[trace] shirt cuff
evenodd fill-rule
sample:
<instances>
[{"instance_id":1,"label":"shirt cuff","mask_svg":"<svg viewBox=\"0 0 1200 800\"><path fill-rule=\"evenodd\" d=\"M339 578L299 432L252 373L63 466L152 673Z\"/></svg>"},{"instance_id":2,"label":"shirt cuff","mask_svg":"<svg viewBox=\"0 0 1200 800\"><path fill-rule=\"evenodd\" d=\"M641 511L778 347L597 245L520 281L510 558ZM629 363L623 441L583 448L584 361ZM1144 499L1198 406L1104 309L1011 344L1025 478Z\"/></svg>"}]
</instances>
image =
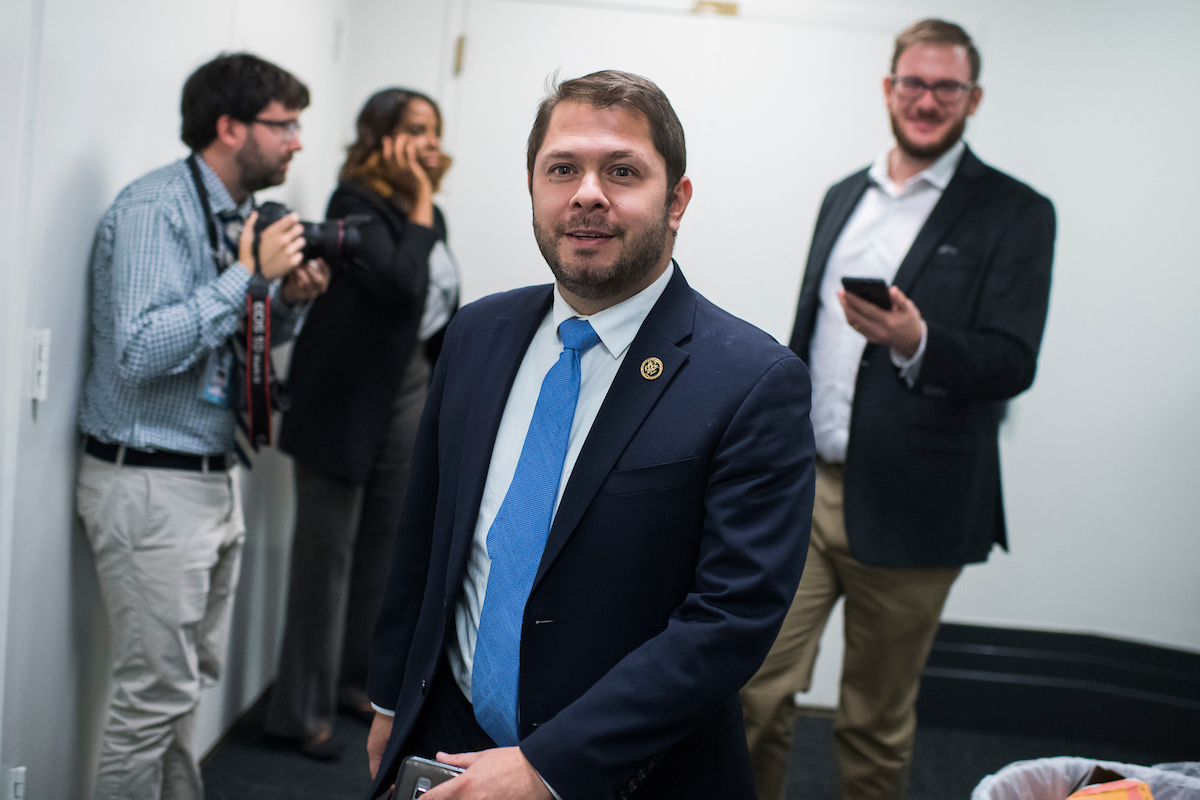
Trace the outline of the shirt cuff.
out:
<instances>
[{"instance_id":1,"label":"shirt cuff","mask_svg":"<svg viewBox=\"0 0 1200 800\"><path fill-rule=\"evenodd\" d=\"M383 708L376 704L372 702L371 705L373 709L377 712L386 716L393 717L395 716L395 711Z\"/></svg>"},{"instance_id":2,"label":"shirt cuff","mask_svg":"<svg viewBox=\"0 0 1200 800\"><path fill-rule=\"evenodd\" d=\"M889 349L891 361L899 370L900 377L904 380L908 387L912 388L915 384L919 374L927 341L927 326L924 320L921 320L921 338L916 352L910 358L904 358L894 349Z\"/></svg>"},{"instance_id":3,"label":"shirt cuff","mask_svg":"<svg viewBox=\"0 0 1200 800\"><path fill-rule=\"evenodd\" d=\"M556 792L552 786L538 773L537 773L539 778L543 783L551 794L555 800L562 800L561 796ZM537 771L535 769L535 774Z\"/></svg>"}]
</instances>

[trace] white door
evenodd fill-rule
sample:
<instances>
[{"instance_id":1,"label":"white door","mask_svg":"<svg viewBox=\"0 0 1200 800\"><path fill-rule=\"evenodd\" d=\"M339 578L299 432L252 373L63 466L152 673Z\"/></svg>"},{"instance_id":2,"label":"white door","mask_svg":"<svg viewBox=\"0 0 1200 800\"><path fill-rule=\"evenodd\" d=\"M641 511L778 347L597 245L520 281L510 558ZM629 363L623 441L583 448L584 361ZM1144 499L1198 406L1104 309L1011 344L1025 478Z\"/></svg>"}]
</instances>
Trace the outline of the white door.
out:
<instances>
[{"instance_id":1,"label":"white door","mask_svg":"<svg viewBox=\"0 0 1200 800\"><path fill-rule=\"evenodd\" d=\"M688 172L696 190L677 239L676 257L689 282L712 301L786 341L816 212L828 185L866 164L890 141L880 85L888 66L895 27L841 20L698 16L680 11L514 0L466 0L461 29L465 36L463 70L448 88L446 148L455 158L443 198L453 245L464 270L464 300L552 278L533 241L525 165L525 142L548 75L558 70L564 79L612 67L648 76L666 92L682 122L688 143Z\"/></svg>"}]
</instances>

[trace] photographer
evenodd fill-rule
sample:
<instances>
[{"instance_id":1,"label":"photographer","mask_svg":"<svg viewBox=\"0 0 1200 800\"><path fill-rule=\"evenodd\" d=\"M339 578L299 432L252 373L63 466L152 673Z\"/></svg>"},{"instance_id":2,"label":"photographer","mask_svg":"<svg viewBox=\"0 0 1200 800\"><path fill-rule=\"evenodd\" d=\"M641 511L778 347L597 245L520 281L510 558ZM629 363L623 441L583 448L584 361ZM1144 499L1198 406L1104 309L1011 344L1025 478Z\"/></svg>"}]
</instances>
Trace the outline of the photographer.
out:
<instances>
[{"instance_id":1,"label":"photographer","mask_svg":"<svg viewBox=\"0 0 1200 800\"><path fill-rule=\"evenodd\" d=\"M309 103L308 89L291 74L248 53L219 56L190 75L182 91L182 138L193 154L134 181L120 193L99 223L91 255L92 355L78 422L86 441L77 486L78 510L95 555L102 596L110 617L115 689L103 735L95 793L97 800L203 797L200 773L191 744L200 687L215 683L224 658L244 534L238 487L229 472L236 424L229 381L239 367L232 340L245 316L247 291L256 265L273 284L272 327L277 340L288 338L302 321L303 303L323 292L328 276L322 264L301 265L304 242L297 217L288 215L265 229L255 247L252 192L284 182L291 158L300 148L298 116Z\"/></svg>"},{"instance_id":2,"label":"photographer","mask_svg":"<svg viewBox=\"0 0 1200 800\"><path fill-rule=\"evenodd\" d=\"M458 298L458 273L446 245L446 225L432 199L451 160L440 151L441 117L435 101L419 93L392 87L372 95L358 116L356 141L350 148L327 217L368 219L357 227L361 240L352 263L334 271L328 292L315 303L294 349L289 380L292 402L284 418L279 447L294 456L297 509L286 627L277 680L265 722L267 733L290 740L302 753L317 760L336 760L341 754L329 737L339 708L369 723L374 714L365 691L369 640L379 607L393 536L400 516L416 432L432 365Z\"/></svg>"}]
</instances>

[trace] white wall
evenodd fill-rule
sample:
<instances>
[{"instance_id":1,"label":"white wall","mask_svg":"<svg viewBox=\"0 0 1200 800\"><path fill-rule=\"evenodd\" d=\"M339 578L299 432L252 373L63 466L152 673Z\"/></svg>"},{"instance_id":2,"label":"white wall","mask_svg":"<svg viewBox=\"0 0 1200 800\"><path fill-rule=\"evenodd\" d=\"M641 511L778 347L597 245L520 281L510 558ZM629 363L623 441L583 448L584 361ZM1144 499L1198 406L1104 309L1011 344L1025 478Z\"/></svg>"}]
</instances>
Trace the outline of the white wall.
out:
<instances>
[{"instance_id":1,"label":"white wall","mask_svg":"<svg viewBox=\"0 0 1200 800\"><path fill-rule=\"evenodd\" d=\"M871 81L887 69L886 36L903 21L937 13L966 23L983 47L985 99L967 136L981 157L1031 183L1056 201L1060 225L1051 313L1036 385L1016 402L1002 438L1012 552L967 570L950 596L948 620L1094 632L1200 651L1200 604L1194 576L1200 553L1196 484L1200 474L1200 340L1194 307L1200 288L1195 226L1200 165L1195 146L1200 6L1187 0L1136 8L1119 3L916 0L901 7L885 0L833 4L747 1L741 19L718 19L705 26L708 51L668 36L660 47L695 68L696 84L677 83L680 97L711 91L714 103L729 102L728 116L686 114L697 200L680 236L681 264L709 296L785 339L816 207L827 182L868 162L874 151L819 158L847 112L831 99L798 108L798 122L784 130L756 124L770 109L740 102L737 81L712 91L701 59L739 25L802 24L829 31L875 31L882 42ZM186 152L177 139L179 90L188 72L221 49L249 48L296 72L313 90L314 104L304 117L304 146L280 195L310 218L321 214L360 104L375 89L398 83L427 91L443 101L451 155L514 128L517 144L503 162L474 167L507 182L517 208L525 208L521 145L538 87L518 86L488 101L502 112L491 125L458 125L476 109L465 87L473 70L504 71L505 53L484 61L468 40L464 75L452 75L453 40L495 0L227 0L197 5L135 0L8 0L0 33L0 385L0 719L0 766L28 765L30 798L84 796L105 705L107 634L89 550L74 520L75 412L86 351L86 259L95 222L124 183ZM248 543L227 680L203 698L198 745L205 748L267 683L275 665L291 518L290 471L285 459L267 453L246 482ZM732 270L687 244L719 214L723 203L764 222L754 232L780 253L755 269ZM511 51L561 48L557 60L614 58L607 50L578 53L580 37L567 27L548 40L501 19L496 24ZM31 414L25 332L40 327L54 331L49 400ZM453 170L443 199L456 249L469 250L473 232L486 228L488 209L473 209ZM682 22L691 2L530 3L554 15L572 7L627 20L635 7ZM810 703L832 703L839 635L832 630ZM482 259L463 265L469 296L510 274ZM491 245L498 252L534 252L525 210L522 223ZM808 147L818 156L786 173L775 155ZM862 70L833 60L825 73L797 77L818 83L837 70ZM773 189L738 192L739 171ZM882 112L877 130L851 132L867 141L887 141ZM722 136L740 143L721 164Z\"/></svg>"},{"instance_id":2,"label":"white wall","mask_svg":"<svg viewBox=\"0 0 1200 800\"><path fill-rule=\"evenodd\" d=\"M107 694L107 621L100 605L92 555L73 515L73 485L77 459L76 409L87 352L86 266L94 224L122 186L150 169L187 154L178 137L180 88L188 73L221 50L250 49L287 67L309 84L315 102L303 119L305 151L296 156L289 184L275 192L310 217L321 213L334 181L348 127L338 102L345 69L345 3L340 0L294 2L234 0L193 5L144 1L23 0L5 5L0 143L4 193L0 198L0 246L3 250L2 417L0 432L0 549L11 539L11 557L0 551L0 567L12 575L0 602L7 631L0 765L28 767L28 797L84 797ZM243 481L249 532L226 681L203 696L196 743L202 751L219 737L233 717L260 693L275 669L291 519L290 466L276 453L267 453ZM53 336L49 398L32 413L24 330L50 328ZM20 136L28 120L31 136Z\"/></svg>"}]
</instances>

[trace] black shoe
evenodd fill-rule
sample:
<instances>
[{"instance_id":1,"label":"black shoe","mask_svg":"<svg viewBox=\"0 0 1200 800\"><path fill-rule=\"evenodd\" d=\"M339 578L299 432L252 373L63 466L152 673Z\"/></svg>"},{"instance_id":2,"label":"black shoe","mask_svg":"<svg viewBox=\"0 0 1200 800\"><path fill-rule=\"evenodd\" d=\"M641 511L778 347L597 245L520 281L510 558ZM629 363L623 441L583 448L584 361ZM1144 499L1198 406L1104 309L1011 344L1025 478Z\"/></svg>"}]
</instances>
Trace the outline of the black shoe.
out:
<instances>
[{"instance_id":1,"label":"black shoe","mask_svg":"<svg viewBox=\"0 0 1200 800\"><path fill-rule=\"evenodd\" d=\"M308 738L281 736L264 731L264 738L267 743L274 747L296 751L308 758L318 761L330 763L339 761L341 757L342 746L334 742L331 736L320 741L314 741L315 737Z\"/></svg>"},{"instance_id":2,"label":"black shoe","mask_svg":"<svg viewBox=\"0 0 1200 800\"><path fill-rule=\"evenodd\" d=\"M342 750L342 745L335 743L331 736L320 741L306 740L298 740L296 744L297 748L302 755L313 760L332 763L340 761Z\"/></svg>"}]
</instances>

